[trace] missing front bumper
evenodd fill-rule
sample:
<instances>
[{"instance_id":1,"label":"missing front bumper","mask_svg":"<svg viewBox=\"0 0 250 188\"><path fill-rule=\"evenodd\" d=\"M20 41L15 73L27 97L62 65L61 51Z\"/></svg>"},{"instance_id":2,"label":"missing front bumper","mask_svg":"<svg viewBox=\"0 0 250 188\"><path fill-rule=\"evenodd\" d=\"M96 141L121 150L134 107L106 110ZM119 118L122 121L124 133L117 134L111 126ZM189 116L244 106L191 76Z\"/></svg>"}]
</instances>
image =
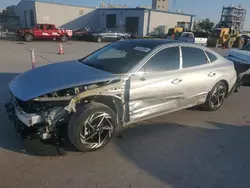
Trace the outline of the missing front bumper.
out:
<instances>
[{"instance_id":1,"label":"missing front bumper","mask_svg":"<svg viewBox=\"0 0 250 188\"><path fill-rule=\"evenodd\" d=\"M22 123L28 127L31 127L37 124L44 122L44 120L42 116L38 114L33 113L31 114L26 113L21 109L17 106L14 106L12 102L9 102L5 104L5 108L9 118L12 121L17 119L22 122Z\"/></svg>"},{"instance_id":2,"label":"missing front bumper","mask_svg":"<svg viewBox=\"0 0 250 188\"><path fill-rule=\"evenodd\" d=\"M9 120L13 123L15 128L17 132L23 140L29 139L37 137L37 129L34 127L29 127L20 120L16 115L16 111L12 103L10 102L5 104L5 108L8 115Z\"/></svg>"}]
</instances>

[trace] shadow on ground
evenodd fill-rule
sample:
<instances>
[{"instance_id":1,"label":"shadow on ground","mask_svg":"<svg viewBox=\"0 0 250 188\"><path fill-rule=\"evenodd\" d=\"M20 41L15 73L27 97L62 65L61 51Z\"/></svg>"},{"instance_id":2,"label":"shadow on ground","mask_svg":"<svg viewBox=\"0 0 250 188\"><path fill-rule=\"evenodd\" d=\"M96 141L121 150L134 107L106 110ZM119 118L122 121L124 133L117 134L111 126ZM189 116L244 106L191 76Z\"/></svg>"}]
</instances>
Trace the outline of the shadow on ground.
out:
<instances>
[{"instance_id":1,"label":"shadow on ground","mask_svg":"<svg viewBox=\"0 0 250 188\"><path fill-rule=\"evenodd\" d=\"M24 148L22 143L15 131L14 128L14 127L9 121L6 113L4 107L5 102L9 100L9 97L8 84L11 80L13 78L19 74L17 73L0 73L0 81L1 85L0 90L0 97L1 95L0 102L0 117L1 121L0 128L0 148L4 148L4 149L16 152L23 152Z\"/></svg>"},{"instance_id":2,"label":"shadow on ground","mask_svg":"<svg viewBox=\"0 0 250 188\"><path fill-rule=\"evenodd\" d=\"M212 125L209 129L188 126L184 126L177 124L153 124L151 123L132 128L125 129L122 133L122 138L114 140L119 152L145 172L176 188L222 188L249 187L250 181L249 177L250 171L250 126L239 126L216 123L217 122L203 122Z\"/></svg>"}]
</instances>

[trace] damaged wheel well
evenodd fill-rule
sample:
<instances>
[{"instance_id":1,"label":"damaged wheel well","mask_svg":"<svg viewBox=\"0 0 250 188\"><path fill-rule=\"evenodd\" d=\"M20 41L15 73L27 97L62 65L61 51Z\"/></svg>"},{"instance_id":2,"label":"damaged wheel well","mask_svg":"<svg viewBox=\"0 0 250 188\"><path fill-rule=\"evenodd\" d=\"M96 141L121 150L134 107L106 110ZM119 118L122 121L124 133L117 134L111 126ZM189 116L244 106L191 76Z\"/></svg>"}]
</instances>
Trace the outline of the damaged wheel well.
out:
<instances>
[{"instance_id":1,"label":"damaged wheel well","mask_svg":"<svg viewBox=\"0 0 250 188\"><path fill-rule=\"evenodd\" d=\"M111 108L116 114L117 116L117 122L120 126L120 123L122 123L123 119L123 113L124 113L122 101L118 98L111 96L101 96L101 95L99 96L89 97L84 99L84 101L90 102L92 101L104 104Z\"/></svg>"}]
</instances>

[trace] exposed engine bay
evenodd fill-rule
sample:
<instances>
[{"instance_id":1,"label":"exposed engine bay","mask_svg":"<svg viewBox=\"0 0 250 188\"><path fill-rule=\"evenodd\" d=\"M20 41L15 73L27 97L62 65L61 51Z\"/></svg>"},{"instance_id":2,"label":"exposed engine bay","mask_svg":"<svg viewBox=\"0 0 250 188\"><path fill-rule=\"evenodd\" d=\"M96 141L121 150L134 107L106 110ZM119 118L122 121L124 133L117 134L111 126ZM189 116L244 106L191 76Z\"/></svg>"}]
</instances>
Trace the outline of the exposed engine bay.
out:
<instances>
[{"instance_id":1,"label":"exposed engine bay","mask_svg":"<svg viewBox=\"0 0 250 188\"><path fill-rule=\"evenodd\" d=\"M102 82L100 83L66 89L50 93L47 94L28 101L23 101L17 98L12 94L11 101L5 105L6 109L8 113L9 119L13 121L18 132L23 139L27 139L39 136L42 140L46 140L50 139L55 135L59 136L57 133L59 129L68 124L69 119L72 114L76 111L75 109L76 103L88 103L92 100L95 100L95 89L100 89L100 91L111 93L115 95L121 92L117 89L109 91L108 89L113 87L112 82ZM94 91L92 96L86 100L82 101L81 99L85 98L87 91ZM117 84L117 81L114 81L115 85Z\"/></svg>"}]
</instances>

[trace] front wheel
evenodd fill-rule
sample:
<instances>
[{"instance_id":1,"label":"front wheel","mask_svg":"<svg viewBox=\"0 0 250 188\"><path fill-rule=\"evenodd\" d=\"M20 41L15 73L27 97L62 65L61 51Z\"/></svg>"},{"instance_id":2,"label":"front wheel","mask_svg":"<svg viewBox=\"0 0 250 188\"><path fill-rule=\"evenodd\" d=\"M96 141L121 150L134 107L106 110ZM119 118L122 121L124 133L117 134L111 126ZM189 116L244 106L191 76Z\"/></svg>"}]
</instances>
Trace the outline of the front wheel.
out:
<instances>
[{"instance_id":1,"label":"front wheel","mask_svg":"<svg viewBox=\"0 0 250 188\"><path fill-rule=\"evenodd\" d=\"M207 97L206 103L203 105L202 106L205 110L210 111L215 111L219 109L222 105L226 96L227 92L227 88L224 82L218 82L209 93Z\"/></svg>"},{"instance_id":2,"label":"front wheel","mask_svg":"<svg viewBox=\"0 0 250 188\"><path fill-rule=\"evenodd\" d=\"M93 103L86 104L82 106L78 106L76 113L72 117L69 123L68 128L68 132L69 138L72 143L79 151L86 152L94 151L100 149L109 143L115 131L117 125L114 111L110 108L102 103L98 103L92 102Z\"/></svg>"}]
</instances>

